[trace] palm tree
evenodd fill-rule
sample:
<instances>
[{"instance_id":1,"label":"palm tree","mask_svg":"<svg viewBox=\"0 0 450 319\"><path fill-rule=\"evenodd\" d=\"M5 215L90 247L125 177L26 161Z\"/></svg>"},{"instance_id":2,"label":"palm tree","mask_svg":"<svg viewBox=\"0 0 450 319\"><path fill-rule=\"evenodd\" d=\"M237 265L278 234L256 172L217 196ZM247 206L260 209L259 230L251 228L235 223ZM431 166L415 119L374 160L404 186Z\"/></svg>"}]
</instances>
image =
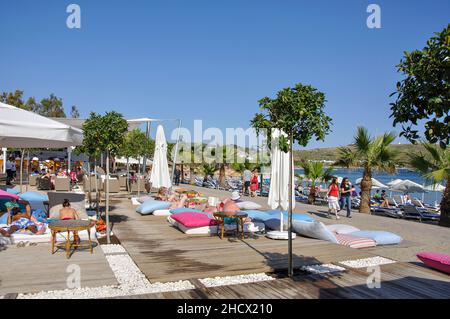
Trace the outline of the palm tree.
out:
<instances>
[{"instance_id":1,"label":"palm tree","mask_svg":"<svg viewBox=\"0 0 450 319\"><path fill-rule=\"evenodd\" d=\"M370 204L372 184L372 174L373 170L377 170L386 172L392 175L396 170L395 163L396 155L389 146L396 138L396 134L391 132L375 137L371 137L366 128L362 127L358 127L357 132L354 138L354 144L350 147L343 147L339 148L340 158L336 161L334 165L341 166L349 168L354 167L363 167L363 178L361 182L361 202L359 210L362 213L366 213L370 214Z\"/></svg>"},{"instance_id":2,"label":"palm tree","mask_svg":"<svg viewBox=\"0 0 450 319\"><path fill-rule=\"evenodd\" d=\"M211 164L205 163L201 165L200 169L201 171L204 175L204 179L203 181L204 183L208 181L208 177L213 177L216 170L216 166L213 164Z\"/></svg>"},{"instance_id":3,"label":"palm tree","mask_svg":"<svg viewBox=\"0 0 450 319\"><path fill-rule=\"evenodd\" d=\"M301 161L301 165L304 170L304 174L306 178L312 180L312 182L308 198L308 203L313 205L317 196L316 187L316 182L326 182L332 179L332 175L333 169L332 167L325 168L324 163L311 161Z\"/></svg>"},{"instance_id":4,"label":"palm tree","mask_svg":"<svg viewBox=\"0 0 450 319\"><path fill-rule=\"evenodd\" d=\"M441 226L450 227L450 148L443 149L430 143L422 143L423 146L428 154L413 154L409 156L410 160L409 164L415 169L423 175L425 179L436 184L446 181L446 188L444 192L440 207L441 213L440 224Z\"/></svg>"}]
</instances>

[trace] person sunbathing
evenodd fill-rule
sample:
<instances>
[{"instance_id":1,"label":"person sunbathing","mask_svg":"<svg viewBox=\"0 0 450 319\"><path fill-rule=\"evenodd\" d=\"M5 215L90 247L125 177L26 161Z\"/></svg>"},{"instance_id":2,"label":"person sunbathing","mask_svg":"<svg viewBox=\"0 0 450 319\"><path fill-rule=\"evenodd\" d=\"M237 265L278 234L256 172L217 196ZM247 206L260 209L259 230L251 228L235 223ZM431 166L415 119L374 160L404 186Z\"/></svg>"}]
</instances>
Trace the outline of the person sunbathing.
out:
<instances>
[{"instance_id":1,"label":"person sunbathing","mask_svg":"<svg viewBox=\"0 0 450 319\"><path fill-rule=\"evenodd\" d=\"M9 237L14 233L20 230L27 230L36 235L41 235L45 233L46 229L45 225L44 225L38 229L37 221L32 217L30 206L27 204L25 213L21 211L19 207L13 207L12 209L8 209L8 224L10 225L8 229L1 232L2 236Z\"/></svg>"},{"instance_id":2,"label":"person sunbathing","mask_svg":"<svg viewBox=\"0 0 450 319\"><path fill-rule=\"evenodd\" d=\"M60 219L63 220L76 220L80 219L78 214L75 209L72 208L69 200L68 199L64 199L62 206L64 207L59 211L60 215Z\"/></svg>"},{"instance_id":3,"label":"person sunbathing","mask_svg":"<svg viewBox=\"0 0 450 319\"><path fill-rule=\"evenodd\" d=\"M157 200L169 202L173 203L170 207L170 209L174 209L178 208L185 207L187 199L188 199L186 195L185 194L181 195L175 192L171 193L168 188L164 187L160 187L157 194L153 197Z\"/></svg>"},{"instance_id":4,"label":"person sunbathing","mask_svg":"<svg viewBox=\"0 0 450 319\"><path fill-rule=\"evenodd\" d=\"M78 214L76 210L75 209L71 207L70 201L68 199L64 199L62 206L63 206L59 213L60 215L60 219L64 221L76 220L80 219ZM80 244L80 237L78 236L78 232L74 231L74 242L78 244L79 242Z\"/></svg>"}]
</instances>

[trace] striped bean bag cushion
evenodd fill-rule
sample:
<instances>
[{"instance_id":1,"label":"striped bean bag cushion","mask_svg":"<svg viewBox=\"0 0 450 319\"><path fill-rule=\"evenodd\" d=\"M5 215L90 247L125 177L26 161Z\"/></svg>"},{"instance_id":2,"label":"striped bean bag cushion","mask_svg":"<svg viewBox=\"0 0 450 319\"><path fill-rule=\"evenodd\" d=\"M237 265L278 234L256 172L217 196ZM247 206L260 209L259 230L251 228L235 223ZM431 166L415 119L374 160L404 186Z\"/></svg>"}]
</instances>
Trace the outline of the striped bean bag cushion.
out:
<instances>
[{"instance_id":1,"label":"striped bean bag cushion","mask_svg":"<svg viewBox=\"0 0 450 319\"><path fill-rule=\"evenodd\" d=\"M372 239L368 238L356 237L356 236L340 234L336 234L336 240L337 238L339 244L342 245L357 249L365 248L374 247L376 246L376 242Z\"/></svg>"}]
</instances>

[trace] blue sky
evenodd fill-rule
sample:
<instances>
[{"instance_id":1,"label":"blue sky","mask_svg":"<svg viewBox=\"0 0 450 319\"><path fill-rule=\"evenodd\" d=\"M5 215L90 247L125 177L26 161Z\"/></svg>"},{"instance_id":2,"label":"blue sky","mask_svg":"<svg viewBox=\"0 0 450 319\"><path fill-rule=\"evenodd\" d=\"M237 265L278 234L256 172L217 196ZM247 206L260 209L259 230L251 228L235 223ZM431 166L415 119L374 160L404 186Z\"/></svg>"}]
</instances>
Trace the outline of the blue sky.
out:
<instances>
[{"instance_id":1,"label":"blue sky","mask_svg":"<svg viewBox=\"0 0 450 319\"><path fill-rule=\"evenodd\" d=\"M131 1L53 0L0 0L0 91L24 90L25 94L39 99L52 93L62 98L67 109L76 104L82 115L86 116L92 111L116 110L131 118L135 117L182 118L186 127L191 128L195 119L203 119L203 127L248 127L250 120L258 110L257 100L265 96L272 96L280 89L300 82L313 85L327 94L327 112L334 120L333 130L324 143L312 141L308 148L344 145L351 142L356 126L363 125L375 133L393 130L389 107L392 93L399 78L395 68L405 51L423 47L433 32L442 30L450 21L450 1L370 1L348 0L343 1L191 0L135 0ZM80 4L82 25L80 31L66 28L66 7L71 3ZM381 6L382 29L368 29L366 8L371 2Z\"/></svg>"}]
</instances>

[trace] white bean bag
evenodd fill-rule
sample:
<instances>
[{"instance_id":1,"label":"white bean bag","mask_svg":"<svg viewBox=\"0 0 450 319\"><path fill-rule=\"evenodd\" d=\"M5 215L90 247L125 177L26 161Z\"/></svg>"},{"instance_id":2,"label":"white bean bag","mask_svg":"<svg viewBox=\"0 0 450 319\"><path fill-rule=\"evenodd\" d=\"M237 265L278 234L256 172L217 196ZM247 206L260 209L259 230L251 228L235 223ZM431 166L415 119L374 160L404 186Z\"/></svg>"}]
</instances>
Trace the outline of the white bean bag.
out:
<instances>
[{"instance_id":1,"label":"white bean bag","mask_svg":"<svg viewBox=\"0 0 450 319\"><path fill-rule=\"evenodd\" d=\"M242 210L257 210L261 208L262 208L262 206L254 202L248 201L245 201L241 202L237 202L236 205Z\"/></svg>"},{"instance_id":2,"label":"white bean bag","mask_svg":"<svg viewBox=\"0 0 450 319\"><path fill-rule=\"evenodd\" d=\"M170 216L171 214L170 210L169 209L165 209L163 210L157 210L153 212L153 215L156 216Z\"/></svg>"},{"instance_id":3,"label":"white bean bag","mask_svg":"<svg viewBox=\"0 0 450 319\"><path fill-rule=\"evenodd\" d=\"M298 234L307 237L328 241L333 243L338 244L338 241L335 235L321 222L315 221L313 222L297 220L293 220L293 230Z\"/></svg>"},{"instance_id":4,"label":"white bean bag","mask_svg":"<svg viewBox=\"0 0 450 319\"><path fill-rule=\"evenodd\" d=\"M344 235L359 231L361 230L357 228L350 225L338 224L335 225L326 225L327 229L334 233L338 234L342 234Z\"/></svg>"}]
</instances>

